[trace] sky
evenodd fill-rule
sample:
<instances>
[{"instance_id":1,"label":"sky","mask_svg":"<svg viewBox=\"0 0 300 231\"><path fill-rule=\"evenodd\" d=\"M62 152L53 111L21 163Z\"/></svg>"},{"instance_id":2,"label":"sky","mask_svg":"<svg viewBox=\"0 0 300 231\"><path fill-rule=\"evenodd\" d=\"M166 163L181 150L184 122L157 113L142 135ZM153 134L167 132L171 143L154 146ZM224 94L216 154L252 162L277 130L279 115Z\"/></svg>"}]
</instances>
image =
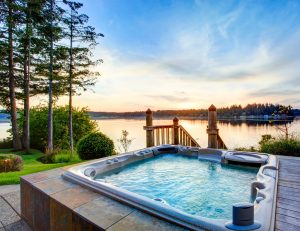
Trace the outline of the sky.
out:
<instances>
[{"instance_id":1,"label":"sky","mask_svg":"<svg viewBox=\"0 0 300 231\"><path fill-rule=\"evenodd\" d=\"M75 106L88 106L89 110L100 111L141 111L149 108L153 110L170 109L205 108L212 104L220 107L235 104L244 104L256 102L263 103L267 102L289 104L296 108L300 108L300 1L295 0L153 0L80 0L84 5L81 12L87 14L90 18L90 24L106 36L98 40L99 44L94 51L94 57L103 59L104 63L95 68L102 74L94 88L73 98ZM63 97L58 103L62 104L67 103L67 98Z\"/></svg>"}]
</instances>

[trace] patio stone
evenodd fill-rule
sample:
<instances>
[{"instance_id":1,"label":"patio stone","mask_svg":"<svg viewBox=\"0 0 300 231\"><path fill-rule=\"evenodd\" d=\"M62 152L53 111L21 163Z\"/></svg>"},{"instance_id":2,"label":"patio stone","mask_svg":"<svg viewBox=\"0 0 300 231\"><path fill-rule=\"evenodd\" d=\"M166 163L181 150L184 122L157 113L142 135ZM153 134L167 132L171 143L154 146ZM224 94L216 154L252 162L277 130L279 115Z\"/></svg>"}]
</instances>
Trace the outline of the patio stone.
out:
<instances>
[{"instance_id":1,"label":"patio stone","mask_svg":"<svg viewBox=\"0 0 300 231\"><path fill-rule=\"evenodd\" d=\"M32 231L32 229L22 220L21 219L20 221L13 223L9 225L5 226L5 231ZM1 231L1 228L0 230Z\"/></svg>"},{"instance_id":2,"label":"patio stone","mask_svg":"<svg viewBox=\"0 0 300 231\"><path fill-rule=\"evenodd\" d=\"M68 188L70 188L76 186L76 185L70 182L65 180L60 177L56 178L55 178L44 180L34 184L34 186L40 190L41 191L49 195L62 191Z\"/></svg>"},{"instance_id":3,"label":"patio stone","mask_svg":"<svg viewBox=\"0 0 300 231\"><path fill-rule=\"evenodd\" d=\"M92 191L77 185L76 186L57 193L51 195L52 198L69 208L73 209L82 205L94 199L100 195Z\"/></svg>"},{"instance_id":4,"label":"patio stone","mask_svg":"<svg viewBox=\"0 0 300 231\"><path fill-rule=\"evenodd\" d=\"M54 170L50 170L42 172L31 174L23 176L21 177L26 181L31 183L35 183L49 179L56 178L60 177L64 170L60 169L52 169Z\"/></svg>"},{"instance_id":5,"label":"patio stone","mask_svg":"<svg viewBox=\"0 0 300 231\"><path fill-rule=\"evenodd\" d=\"M72 223L73 231L83 231L81 230L88 231L103 231L105 230L97 226L86 220L82 217L77 214L73 213L72 216Z\"/></svg>"},{"instance_id":6,"label":"patio stone","mask_svg":"<svg viewBox=\"0 0 300 231\"><path fill-rule=\"evenodd\" d=\"M154 231L152 230L168 231L172 230L173 231L181 231L185 230L185 229L167 222L154 217L144 213L136 210L118 222L107 229L109 231L129 230L140 231Z\"/></svg>"},{"instance_id":7,"label":"patio stone","mask_svg":"<svg viewBox=\"0 0 300 231\"><path fill-rule=\"evenodd\" d=\"M18 184L16 185L4 185L0 186L0 195L4 195L8 193L19 191L20 191L20 185Z\"/></svg>"},{"instance_id":8,"label":"patio stone","mask_svg":"<svg viewBox=\"0 0 300 231\"><path fill-rule=\"evenodd\" d=\"M8 205L4 199L0 197L0 220L3 226L5 226L19 220L20 219L17 213L11 208L9 204Z\"/></svg>"},{"instance_id":9,"label":"patio stone","mask_svg":"<svg viewBox=\"0 0 300 231\"><path fill-rule=\"evenodd\" d=\"M47 231L50 230L50 209L49 196L40 191L36 189L32 192L34 192L34 216L34 220L33 218L35 230Z\"/></svg>"},{"instance_id":10,"label":"patio stone","mask_svg":"<svg viewBox=\"0 0 300 231\"><path fill-rule=\"evenodd\" d=\"M35 202L34 193L34 189L32 185L26 181L21 178L21 214L32 227L34 226L34 200Z\"/></svg>"},{"instance_id":11,"label":"patio stone","mask_svg":"<svg viewBox=\"0 0 300 231\"><path fill-rule=\"evenodd\" d=\"M54 199L50 199L50 229L51 231L62 230L67 231L71 231L73 230L72 225L72 214L71 210L55 201Z\"/></svg>"},{"instance_id":12,"label":"patio stone","mask_svg":"<svg viewBox=\"0 0 300 231\"><path fill-rule=\"evenodd\" d=\"M13 191L13 192L2 195L3 198L15 209L18 214L21 214L20 203L20 190L16 191Z\"/></svg>"},{"instance_id":13,"label":"patio stone","mask_svg":"<svg viewBox=\"0 0 300 231\"><path fill-rule=\"evenodd\" d=\"M86 219L92 222L102 228L105 229L109 227L123 218L129 214L134 211L134 209L130 207L103 196L99 196L98 198L79 207L74 210L77 213L82 216Z\"/></svg>"}]
</instances>

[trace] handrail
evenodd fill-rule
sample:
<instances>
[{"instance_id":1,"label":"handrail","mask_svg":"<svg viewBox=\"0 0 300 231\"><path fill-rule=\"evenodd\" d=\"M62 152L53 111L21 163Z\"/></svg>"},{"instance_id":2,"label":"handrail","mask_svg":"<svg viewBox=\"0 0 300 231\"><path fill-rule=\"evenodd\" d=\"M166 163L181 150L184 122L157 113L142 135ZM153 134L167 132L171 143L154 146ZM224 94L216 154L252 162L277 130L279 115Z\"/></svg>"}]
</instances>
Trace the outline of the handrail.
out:
<instances>
[{"instance_id":1,"label":"handrail","mask_svg":"<svg viewBox=\"0 0 300 231\"><path fill-rule=\"evenodd\" d=\"M155 126L144 126L144 130L148 131L152 131L152 135L153 145L158 146L156 145L169 144L178 144L187 146L191 146L200 147L200 146L194 138L180 125L157 125Z\"/></svg>"},{"instance_id":2,"label":"handrail","mask_svg":"<svg viewBox=\"0 0 300 231\"><path fill-rule=\"evenodd\" d=\"M218 134L217 138L218 144L218 148L223 149L228 149L224 142L219 134Z\"/></svg>"},{"instance_id":3,"label":"handrail","mask_svg":"<svg viewBox=\"0 0 300 231\"><path fill-rule=\"evenodd\" d=\"M187 131L182 125L179 125L180 131L184 131L183 132L183 136L185 136L185 138L182 138L179 140L183 141L184 144L182 145L190 146L200 147L200 146L197 142ZM179 133L182 134L181 132ZM182 144L182 142L180 143Z\"/></svg>"}]
</instances>

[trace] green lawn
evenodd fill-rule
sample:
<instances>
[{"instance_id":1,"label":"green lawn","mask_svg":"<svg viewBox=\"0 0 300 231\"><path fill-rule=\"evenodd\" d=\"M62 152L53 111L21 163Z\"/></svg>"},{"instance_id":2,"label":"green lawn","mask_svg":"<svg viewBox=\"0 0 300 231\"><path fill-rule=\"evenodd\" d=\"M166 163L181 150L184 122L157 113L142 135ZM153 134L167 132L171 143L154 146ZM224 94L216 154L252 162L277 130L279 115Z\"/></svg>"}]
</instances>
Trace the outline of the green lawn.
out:
<instances>
[{"instance_id":1,"label":"green lawn","mask_svg":"<svg viewBox=\"0 0 300 231\"><path fill-rule=\"evenodd\" d=\"M3 154L16 154L21 156L24 161L23 169L20 171L14 172L0 173L0 185L15 184L19 184L20 182L20 176L26 175L28 174L42 171L56 168L61 167L68 165L74 164L80 162L79 160L74 161L66 163L61 163L45 164L37 160L39 158L44 155L42 152L33 149L31 154L24 154L24 152L13 152L9 150L1 149L0 150L0 155Z\"/></svg>"}]
</instances>

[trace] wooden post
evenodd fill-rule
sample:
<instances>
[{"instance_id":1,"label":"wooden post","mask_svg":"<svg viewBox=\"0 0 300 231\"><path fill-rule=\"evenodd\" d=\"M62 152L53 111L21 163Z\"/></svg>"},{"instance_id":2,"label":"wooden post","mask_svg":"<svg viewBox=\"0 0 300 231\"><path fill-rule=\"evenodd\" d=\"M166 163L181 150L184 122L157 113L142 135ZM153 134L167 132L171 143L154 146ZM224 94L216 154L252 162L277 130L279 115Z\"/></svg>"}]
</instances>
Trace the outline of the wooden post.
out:
<instances>
[{"instance_id":1,"label":"wooden post","mask_svg":"<svg viewBox=\"0 0 300 231\"><path fill-rule=\"evenodd\" d=\"M146 143L147 147L155 146L154 145L154 138L153 129L148 129L150 128L146 129ZM153 116L152 116L153 114L151 110L149 108L146 112L146 127L151 126L153 126Z\"/></svg>"},{"instance_id":2,"label":"wooden post","mask_svg":"<svg viewBox=\"0 0 300 231\"><path fill-rule=\"evenodd\" d=\"M217 110L215 106L213 105L211 105L208 110L208 125L207 129L208 139L208 148L218 148L218 133L219 129L217 127Z\"/></svg>"},{"instance_id":3,"label":"wooden post","mask_svg":"<svg viewBox=\"0 0 300 231\"><path fill-rule=\"evenodd\" d=\"M173 120L173 136L174 134L173 139L173 143L174 145L178 145L179 143L179 130L178 123L179 125L179 120L176 116Z\"/></svg>"}]
</instances>

